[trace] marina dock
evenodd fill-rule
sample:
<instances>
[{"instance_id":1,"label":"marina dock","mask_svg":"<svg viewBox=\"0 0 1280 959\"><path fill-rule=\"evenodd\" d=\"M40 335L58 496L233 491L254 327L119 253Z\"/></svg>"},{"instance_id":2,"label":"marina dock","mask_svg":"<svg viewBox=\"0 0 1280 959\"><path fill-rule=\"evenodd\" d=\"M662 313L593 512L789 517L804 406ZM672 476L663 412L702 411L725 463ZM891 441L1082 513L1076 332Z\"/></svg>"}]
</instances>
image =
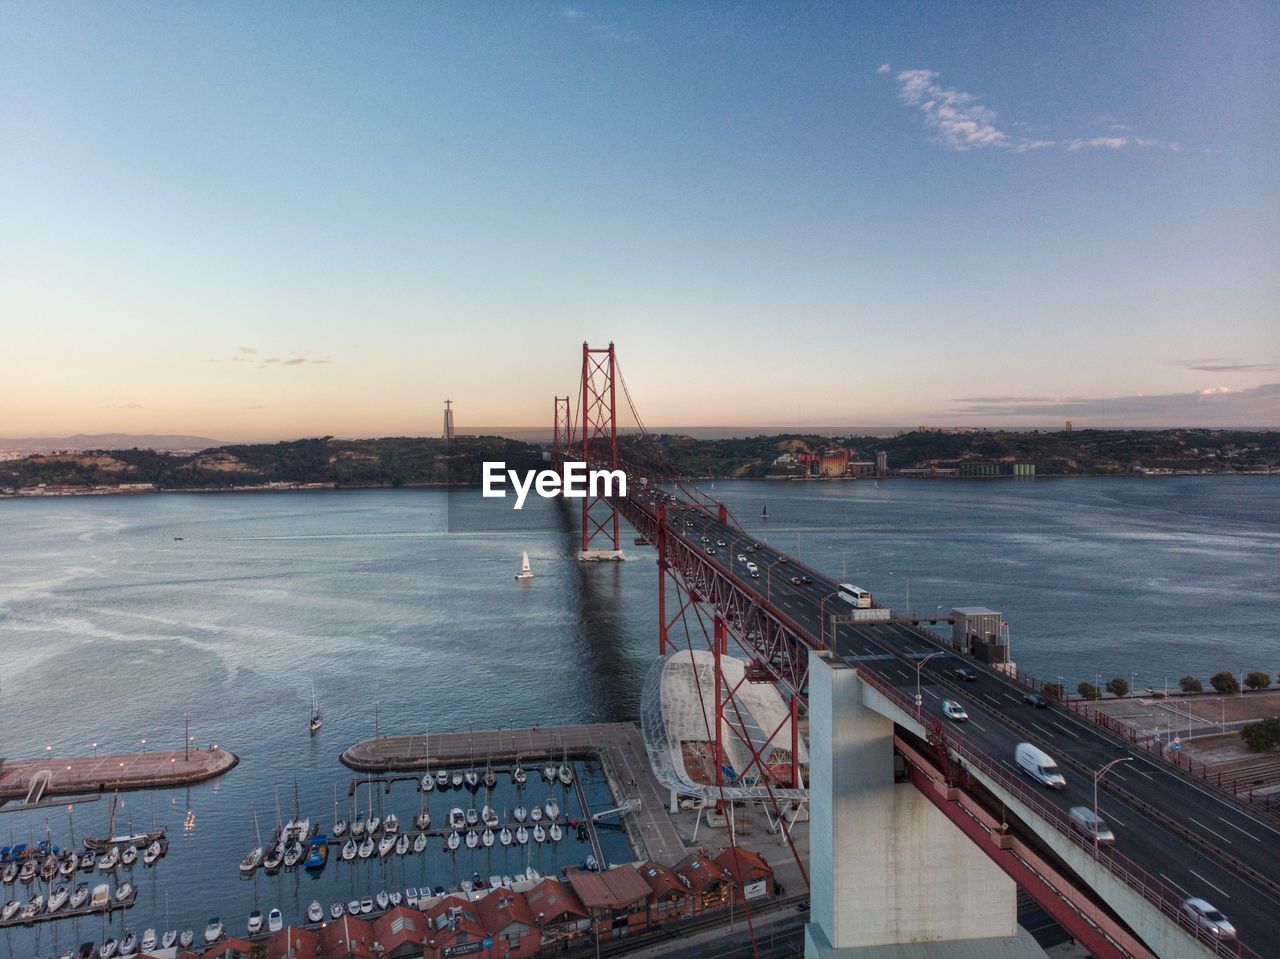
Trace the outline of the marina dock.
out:
<instances>
[{"instance_id":1,"label":"marina dock","mask_svg":"<svg viewBox=\"0 0 1280 959\"><path fill-rule=\"evenodd\" d=\"M133 907L138 895L138 890L135 886L124 900L117 900L113 894L107 904L98 906L87 904L76 909L64 908L52 914L42 909L35 917L23 919L16 915L8 920L0 920L0 929L18 926L28 926L43 922L94 915L108 914Z\"/></svg>"},{"instance_id":2,"label":"marina dock","mask_svg":"<svg viewBox=\"0 0 1280 959\"><path fill-rule=\"evenodd\" d=\"M342 753L341 762L359 772L373 773L458 767L477 763L512 764L519 761L533 767L546 758L557 760L566 753L573 759L589 758L598 761L603 768L617 806L639 798L639 805L621 819L635 847L644 851L646 857L664 863L677 862L687 850L665 808L670 794L653 777L640 730L634 723L598 723L580 725L518 728L423 735L391 736L358 742Z\"/></svg>"},{"instance_id":3,"label":"marina dock","mask_svg":"<svg viewBox=\"0 0 1280 959\"><path fill-rule=\"evenodd\" d=\"M71 757L53 757L20 760L0 759L0 804L19 801L7 807L8 811L45 804L46 797L168 787L199 783L223 774L238 763L238 756L226 750L212 747L191 750L188 756L181 750Z\"/></svg>"}]
</instances>

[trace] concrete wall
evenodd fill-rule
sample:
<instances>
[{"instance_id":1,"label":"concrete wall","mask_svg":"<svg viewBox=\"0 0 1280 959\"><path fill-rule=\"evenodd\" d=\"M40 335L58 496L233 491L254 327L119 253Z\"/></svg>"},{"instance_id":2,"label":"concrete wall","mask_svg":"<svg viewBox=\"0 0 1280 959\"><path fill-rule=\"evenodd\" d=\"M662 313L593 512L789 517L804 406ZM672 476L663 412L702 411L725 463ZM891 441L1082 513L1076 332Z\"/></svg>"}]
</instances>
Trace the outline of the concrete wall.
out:
<instances>
[{"instance_id":1,"label":"concrete wall","mask_svg":"<svg viewBox=\"0 0 1280 959\"><path fill-rule=\"evenodd\" d=\"M837 950L862 946L1014 936L1016 931L1016 885L911 785L893 783L893 722L864 706L856 670L831 663L813 654L810 663L811 887L812 923L820 927L821 935L810 937Z\"/></svg>"}]
</instances>

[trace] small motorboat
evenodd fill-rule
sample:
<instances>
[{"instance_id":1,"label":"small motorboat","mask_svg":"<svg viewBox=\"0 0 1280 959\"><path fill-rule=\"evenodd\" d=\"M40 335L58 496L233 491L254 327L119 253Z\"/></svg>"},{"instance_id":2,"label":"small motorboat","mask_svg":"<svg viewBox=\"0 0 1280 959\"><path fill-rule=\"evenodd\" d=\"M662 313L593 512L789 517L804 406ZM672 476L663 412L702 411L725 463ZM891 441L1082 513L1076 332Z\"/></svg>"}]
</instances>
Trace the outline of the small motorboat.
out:
<instances>
[{"instance_id":1,"label":"small motorboat","mask_svg":"<svg viewBox=\"0 0 1280 959\"><path fill-rule=\"evenodd\" d=\"M69 898L70 890L65 884L59 884L50 893L45 911L50 914L55 913L65 905Z\"/></svg>"},{"instance_id":2,"label":"small motorboat","mask_svg":"<svg viewBox=\"0 0 1280 959\"><path fill-rule=\"evenodd\" d=\"M397 854L403 856L409 852L411 845L411 841L408 834L400 834L395 841L395 850Z\"/></svg>"},{"instance_id":3,"label":"small motorboat","mask_svg":"<svg viewBox=\"0 0 1280 959\"><path fill-rule=\"evenodd\" d=\"M366 897L360 901L359 906L360 914L367 914L373 911L373 902L371 898Z\"/></svg>"},{"instance_id":4,"label":"small motorboat","mask_svg":"<svg viewBox=\"0 0 1280 959\"><path fill-rule=\"evenodd\" d=\"M354 839L349 839L343 844L340 855L343 861L351 861L355 859L358 853L358 847Z\"/></svg>"},{"instance_id":5,"label":"small motorboat","mask_svg":"<svg viewBox=\"0 0 1280 959\"><path fill-rule=\"evenodd\" d=\"M183 950L190 948L194 942L194 931L190 928L184 928L180 933L178 937L178 944Z\"/></svg>"},{"instance_id":6,"label":"small motorboat","mask_svg":"<svg viewBox=\"0 0 1280 959\"><path fill-rule=\"evenodd\" d=\"M522 557L521 568L515 575L515 579L519 581L531 580L535 575L531 569L527 552L523 552Z\"/></svg>"},{"instance_id":7,"label":"small motorboat","mask_svg":"<svg viewBox=\"0 0 1280 959\"><path fill-rule=\"evenodd\" d=\"M259 909L253 909L249 915L247 923L247 928L249 936L256 936L262 931L264 919Z\"/></svg>"},{"instance_id":8,"label":"small motorboat","mask_svg":"<svg viewBox=\"0 0 1280 959\"><path fill-rule=\"evenodd\" d=\"M379 910L387 910L389 903L389 897L386 891L380 890L376 893L375 900Z\"/></svg>"},{"instance_id":9,"label":"small motorboat","mask_svg":"<svg viewBox=\"0 0 1280 959\"><path fill-rule=\"evenodd\" d=\"M495 836L493 830L487 827L481 835L481 841L484 847L491 848L495 842Z\"/></svg>"},{"instance_id":10,"label":"small motorboat","mask_svg":"<svg viewBox=\"0 0 1280 959\"><path fill-rule=\"evenodd\" d=\"M519 804L514 809L512 815L517 823L522 823L526 821L527 817L527 811L523 804Z\"/></svg>"},{"instance_id":11,"label":"small motorboat","mask_svg":"<svg viewBox=\"0 0 1280 959\"><path fill-rule=\"evenodd\" d=\"M508 888L512 887L514 881L512 877L504 874L502 877L502 885Z\"/></svg>"},{"instance_id":12,"label":"small motorboat","mask_svg":"<svg viewBox=\"0 0 1280 959\"><path fill-rule=\"evenodd\" d=\"M126 930L125 936L120 945L118 955L122 957L130 956L136 953L138 946L138 938L134 932Z\"/></svg>"},{"instance_id":13,"label":"small motorboat","mask_svg":"<svg viewBox=\"0 0 1280 959\"><path fill-rule=\"evenodd\" d=\"M122 903L127 901L133 893L134 888L130 882L126 881L119 884L116 890L115 896L117 903Z\"/></svg>"},{"instance_id":14,"label":"small motorboat","mask_svg":"<svg viewBox=\"0 0 1280 959\"><path fill-rule=\"evenodd\" d=\"M465 821L468 826L475 826L479 824L479 813L473 808L468 808L465 812Z\"/></svg>"},{"instance_id":15,"label":"small motorboat","mask_svg":"<svg viewBox=\"0 0 1280 959\"><path fill-rule=\"evenodd\" d=\"M460 888L464 893L469 894L474 890L474 883L469 879L463 879L460 884Z\"/></svg>"},{"instance_id":16,"label":"small motorboat","mask_svg":"<svg viewBox=\"0 0 1280 959\"><path fill-rule=\"evenodd\" d=\"M136 847L132 845L127 845L120 851L120 861L123 866L130 867L135 863L138 857L138 851ZM122 951L124 947L122 942Z\"/></svg>"},{"instance_id":17,"label":"small motorboat","mask_svg":"<svg viewBox=\"0 0 1280 959\"><path fill-rule=\"evenodd\" d=\"M389 835L384 835L380 840L378 844L378 854L379 858L384 858L390 854L395 848L397 840L395 836Z\"/></svg>"},{"instance_id":18,"label":"small motorboat","mask_svg":"<svg viewBox=\"0 0 1280 959\"><path fill-rule=\"evenodd\" d=\"M450 810L449 819L451 829L460 831L466 827L466 819L463 810L459 807L454 807Z\"/></svg>"},{"instance_id":19,"label":"small motorboat","mask_svg":"<svg viewBox=\"0 0 1280 959\"><path fill-rule=\"evenodd\" d=\"M478 847L480 839L478 835L474 829L469 829L466 833L465 840L466 846L470 849L474 849Z\"/></svg>"},{"instance_id":20,"label":"small motorboat","mask_svg":"<svg viewBox=\"0 0 1280 959\"><path fill-rule=\"evenodd\" d=\"M455 770L451 773L450 780L451 786L455 789L462 788L464 781L462 770Z\"/></svg>"},{"instance_id":21,"label":"small motorboat","mask_svg":"<svg viewBox=\"0 0 1280 959\"><path fill-rule=\"evenodd\" d=\"M76 886L68 900L69 909L74 910L80 909L89 899L89 888L87 884L81 883Z\"/></svg>"},{"instance_id":22,"label":"small motorboat","mask_svg":"<svg viewBox=\"0 0 1280 959\"><path fill-rule=\"evenodd\" d=\"M435 775L435 780L437 788L442 789L448 789L450 781L449 773L445 770L438 770Z\"/></svg>"},{"instance_id":23,"label":"small motorboat","mask_svg":"<svg viewBox=\"0 0 1280 959\"><path fill-rule=\"evenodd\" d=\"M383 826L384 832L388 834L394 834L398 832L399 826L398 818L393 812L389 812L386 817Z\"/></svg>"},{"instance_id":24,"label":"small motorboat","mask_svg":"<svg viewBox=\"0 0 1280 959\"><path fill-rule=\"evenodd\" d=\"M515 836L518 843L522 845L527 844L529 836L527 828L522 824L518 826Z\"/></svg>"},{"instance_id":25,"label":"small motorboat","mask_svg":"<svg viewBox=\"0 0 1280 959\"><path fill-rule=\"evenodd\" d=\"M584 868L588 871L599 871L599 864L594 854L589 854L584 861Z\"/></svg>"},{"instance_id":26,"label":"small motorboat","mask_svg":"<svg viewBox=\"0 0 1280 959\"><path fill-rule=\"evenodd\" d=\"M552 821L559 819L560 811L558 803L554 797L549 797L545 804L546 817Z\"/></svg>"},{"instance_id":27,"label":"small motorboat","mask_svg":"<svg viewBox=\"0 0 1280 959\"><path fill-rule=\"evenodd\" d=\"M423 774L420 781L420 789L424 792L430 792L434 790L435 786L435 777L429 772Z\"/></svg>"},{"instance_id":28,"label":"small motorboat","mask_svg":"<svg viewBox=\"0 0 1280 959\"><path fill-rule=\"evenodd\" d=\"M143 953L149 953L153 951L157 944L157 931L153 928L147 928L144 932L141 942L141 949Z\"/></svg>"},{"instance_id":29,"label":"small motorboat","mask_svg":"<svg viewBox=\"0 0 1280 959\"><path fill-rule=\"evenodd\" d=\"M370 858L375 850L375 844L372 838L366 836L358 848L358 852L359 858L364 859Z\"/></svg>"},{"instance_id":30,"label":"small motorboat","mask_svg":"<svg viewBox=\"0 0 1280 959\"><path fill-rule=\"evenodd\" d=\"M526 879L530 882L538 882L542 877L540 873L533 867L529 866L526 871Z\"/></svg>"},{"instance_id":31,"label":"small motorboat","mask_svg":"<svg viewBox=\"0 0 1280 959\"><path fill-rule=\"evenodd\" d=\"M108 937L103 943L99 951L100 959L110 959L117 954L118 942L112 937Z\"/></svg>"},{"instance_id":32,"label":"small motorboat","mask_svg":"<svg viewBox=\"0 0 1280 959\"><path fill-rule=\"evenodd\" d=\"M13 918L18 912L22 908L22 904L18 900L10 899L0 910L0 921L7 921Z\"/></svg>"},{"instance_id":33,"label":"small motorboat","mask_svg":"<svg viewBox=\"0 0 1280 959\"><path fill-rule=\"evenodd\" d=\"M348 915L353 916L357 916L360 914L361 906L361 901L353 899L347 903L346 907Z\"/></svg>"},{"instance_id":34,"label":"small motorboat","mask_svg":"<svg viewBox=\"0 0 1280 959\"><path fill-rule=\"evenodd\" d=\"M494 828L498 826L499 820L497 813L486 803L481 812L481 820L487 827Z\"/></svg>"},{"instance_id":35,"label":"small motorboat","mask_svg":"<svg viewBox=\"0 0 1280 959\"><path fill-rule=\"evenodd\" d=\"M424 832L419 832L413 842L413 852L419 854L425 852L427 844L427 834Z\"/></svg>"},{"instance_id":36,"label":"small motorboat","mask_svg":"<svg viewBox=\"0 0 1280 959\"><path fill-rule=\"evenodd\" d=\"M224 936L225 932L224 926L219 917L211 917L208 922L204 934L204 941L208 944L212 944L216 942Z\"/></svg>"},{"instance_id":37,"label":"small motorboat","mask_svg":"<svg viewBox=\"0 0 1280 959\"><path fill-rule=\"evenodd\" d=\"M558 842L562 840L563 836L563 830L558 822L553 822L548 830L548 834L551 841Z\"/></svg>"},{"instance_id":38,"label":"small motorboat","mask_svg":"<svg viewBox=\"0 0 1280 959\"><path fill-rule=\"evenodd\" d=\"M508 826L504 825L501 829L499 835L499 840L503 846L510 846L513 840L513 834Z\"/></svg>"},{"instance_id":39,"label":"small motorboat","mask_svg":"<svg viewBox=\"0 0 1280 959\"><path fill-rule=\"evenodd\" d=\"M572 766L566 762L562 762L559 767L558 772L558 777L561 783L566 787L572 785L574 776Z\"/></svg>"},{"instance_id":40,"label":"small motorboat","mask_svg":"<svg viewBox=\"0 0 1280 959\"><path fill-rule=\"evenodd\" d=\"M535 824L541 821L543 817L543 812L542 807L535 805L529 811L530 818Z\"/></svg>"},{"instance_id":41,"label":"small motorboat","mask_svg":"<svg viewBox=\"0 0 1280 959\"><path fill-rule=\"evenodd\" d=\"M335 920L342 917L345 912L345 905L341 902L335 902L331 904L329 911L331 918Z\"/></svg>"},{"instance_id":42,"label":"small motorboat","mask_svg":"<svg viewBox=\"0 0 1280 959\"><path fill-rule=\"evenodd\" d=\"M166 930L161 937L161 948L167 950L174 947L178 937L178 930Z\"/></svg>"},{"instance_id":43,"label":"small motorboat","mask_svg":"<svg viewBox=\"0 0 1280 959\"><path fill-rule=\"evenodd\" d=\"M154 865L163 854L163 846L159 840L156 840L147 846L142 855L144 864L148 866Z\"/></svg>"},{"instance_id":44,"label":"small motorboat","mask_svg":"<svg viewBox=\"0 0 1280 959\"><path fill-rule=\"evenodd\" d=\"M268 932L273 933L280 931L283 927L283 921L282 914L279 908L273 907L268 914L267 924Z\"/></svg>"},{"instance_id":45,"label":"small motorboat","mask_svg":"<svg viewBox=\"0 0 1280 959\"><path fill-rule=\"evenodd\" d=\"M455 851L460 847L461 843L460 834L456 831L452 831L447 834L445 842L447 851Z\"/></svg>"},{"instance_id":46,"label":"small motorboat","mask_svg":"<svg viewBox=\"0 0 1280 959\"><path fill-rule=\"evenodd\" d=\"M304 865L305 869L312 871L320 870L326 865L329 852L329 848L325 837L318 835L310 844Z\"/></svg>"},{"instance_id":47,"label":"small motorboat","mask_svg":"<svg viewBox=\"0 0 1280 959\"><path fill-rule=\"evenodd\" d=\"M419 894L416 887L407 887L405 894L405 903L411 908L416 908L419 901Z\"/></svg>"},{"instance_id":48,"label":"small motorboat","mask_svg":"<svg viewBox=\"0 0 1280 959\"><path fill-rule=\"evenodd\" d=\"M391 906L396 907L400 906L403 900L402 894L397 890L389 893L388 897Z\"/></svg>"},{"instance_id":49,"label":"small motorboat","mask_svg":"<svg viewBox=\"0 0 1280 959\"><path fill-rule=\"evenodd\" d=\"M546 831L542 825L539 823L535 825L533 832L533 838L538 843L542 843L546 841Z\"/></svg>"}]
</instances>

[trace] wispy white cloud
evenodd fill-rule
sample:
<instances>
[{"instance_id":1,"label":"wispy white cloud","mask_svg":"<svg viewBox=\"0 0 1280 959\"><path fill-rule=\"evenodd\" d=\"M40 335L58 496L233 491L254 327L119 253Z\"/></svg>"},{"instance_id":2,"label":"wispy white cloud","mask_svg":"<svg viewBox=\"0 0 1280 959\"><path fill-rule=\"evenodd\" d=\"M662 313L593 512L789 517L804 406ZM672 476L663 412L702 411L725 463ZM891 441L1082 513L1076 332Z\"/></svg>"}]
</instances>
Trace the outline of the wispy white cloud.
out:
<instances>
[{"instance_id":1,"label":"wispy white cloud","mask_svg":"<svg viewBox=\"0 0 1280 959\"><path fill-rule=\"evenodd\" d=\"M625 29L615 22L601 20L592 14L572 6L567 6L560 9L557 15L564 20L582 23L590 33L603 39L618 43L633 44L640 42L640 36L633 31Z\"/></svg>"},{"instance_id":2,"label":"wispy white cloud","mask_svg":"<svg viewBox=\"0 0 1280 959\"><path fill-rule=\"evenodd\" d=\"M1274 372L1280 371L1280 362L1258 362L1254 363L1241 361L1230 358L1217 357L1175 361L1170 364L1190 370L1204 372L1227 373Z\"/></svg>"},{"instance_id":3,"label":"wispy white cloud","mask_svg":"<svg viewBox=\"0 0 1280 959\"><path fill-rule=\"evenodd\" d=\"M1127 127L1110 117L1105 118L1112 135L1061 139L1035 138L1015 134L997 123L997 113L982 103L976 95L939 84L940 72L926 69L900 70L894 77L899 87L899 97L904 104L919 111L927 125L936 131L939 142L954 150L996 149L1016 153L1024 153L1056 147L1073 153L1085 150L1121 150L1131 148L1161 147L1176 151L1178 144L1130 134ZM888 62L877 67L875 73L883 75L892 73Z\"/></svg>"},{"instance_id":4,"label":"wispy white cloud","mask_svg":"<svg viewBox=\"0 0 1280 959\"><path fill-rule=\"evenodd\" d=\"M144 408L143 404L135 402L128 402L130 403L114 404L106 404L101 407L103 409L125 409L132 410Z\"/></svg>"},{"instance_id":5,"label":"wispy white cloud","mask_svg":"<svg viewBox=\"0 0 1280 959\"><path fill-rule=\"evenodd\" d=\"M240 346L239 349L239 353L249 355L256 354L258 349L251 347Z\"/></svg>"},{"instance_id":6,"label":"wispy white cloud","mask_svg":"<svg viewBox=\"0 0 1280 959\"><path fill-rule=\"evenodd\" d=\"M1218 386L1187 393L1124 396L1108 398L978 397L955 400L962 405L950 411L953 415L969 415L1010 420L1025 419L1045 421L1071 417L1081 419L1088 418L1092 423L1135 426L1220 426L1229 425L1274 426L1280 423L1280 382L1246 389Z\"/></svg>"}]
</instances>

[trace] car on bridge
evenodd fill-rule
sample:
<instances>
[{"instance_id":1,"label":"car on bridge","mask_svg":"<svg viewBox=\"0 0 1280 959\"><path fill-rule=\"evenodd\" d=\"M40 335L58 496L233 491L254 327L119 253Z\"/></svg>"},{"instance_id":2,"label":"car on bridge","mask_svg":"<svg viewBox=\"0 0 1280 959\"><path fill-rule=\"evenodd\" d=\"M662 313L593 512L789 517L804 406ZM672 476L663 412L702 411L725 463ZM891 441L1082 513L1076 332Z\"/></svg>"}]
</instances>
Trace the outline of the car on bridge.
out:
<instances>
[{"instance_id":1,"label":"car on bridge","mask_svg":"<svg viewBox=\"0 0 1280 959\"><path fill-rule=\"evenodd\" d=\"M972 670L964 667L960 667L953 670L953 675L957 678L968 682L976 681L977 677L976 673Z\"/></svg>"},{"instance_id":2,"label":"car on bridge","mask_svg":"<svg viewBox=\"0 0 1280 959\"><path fill-rule=\"evenodd\" d=\"M801 577L797 576L790 577L790 582L795 585L802 585L802 581Z\"/></svg>"},{"instance_id":3,"label":"car on bridge","mask_svg":"<svg viewBox=\"0 0 1280 959\"><path fill-rule=\"evenodd\" d=\"M1015 763L1019 770L1050 789L1061 789L1065 787L1066 781L1055 761L1045 752L1032 744L1024 742L1018 744L1015 749Z\"/></svg>"},{"instance_id":4,"label":"car on bridge","mask_svg":"<svg viewBox=\"0 0 1280 959\"><path fill-rule=\"evenodd\" d=\"M952 700L944 700L942 704L942 711L945 716L956 722L965 722L969 718L965 710L961 704Z\"/></svg>"},{"instance_id":5,"label":"car on bridge","mask_svg":"<svg viewBox=\"0 0 1280 959\"><path fill-rule=\"evenodd\" d=\"M706 549L706 553L709 555L716 555L716 548L708 546Z\"/></svg>"},{"instance_id":6,"label":"car on bridge","mask_svg":"<svg viewBox=\"0 0 1280 959\"><path fill-rule=\"evenodd\" d=\"M1236 934L1236 930L1223 914L1205 900L1200 898L1188 898L1182 905L1183 912L1195 923L1201 928L1220 939L1233 939Z\"/></svg>"},{"instance_id":7,"label":"car on bridge","mask_svg":"<svg viewBox=\"0 0 1280 959\"><path fill-rule=\"evenodd\" d=\"M1024 695L1024 702L1035 708L1046 708L1050 705L1048 698L1038 693L1031 692Z\"/></svg>"},{"instance_id":8,"label":"car on bridge","mask_svg":"<svg viewBox=\"0 0 1280 959\"><path fill-rule=\"evenodd\" d=\"M1093 810L1087 807L1077 806L1070 808L1069 815L1072 827L1100 843L1114 843L1115 837L1109 826L1103 820L1096 816Z\"/></svg>"}]
</instances>

